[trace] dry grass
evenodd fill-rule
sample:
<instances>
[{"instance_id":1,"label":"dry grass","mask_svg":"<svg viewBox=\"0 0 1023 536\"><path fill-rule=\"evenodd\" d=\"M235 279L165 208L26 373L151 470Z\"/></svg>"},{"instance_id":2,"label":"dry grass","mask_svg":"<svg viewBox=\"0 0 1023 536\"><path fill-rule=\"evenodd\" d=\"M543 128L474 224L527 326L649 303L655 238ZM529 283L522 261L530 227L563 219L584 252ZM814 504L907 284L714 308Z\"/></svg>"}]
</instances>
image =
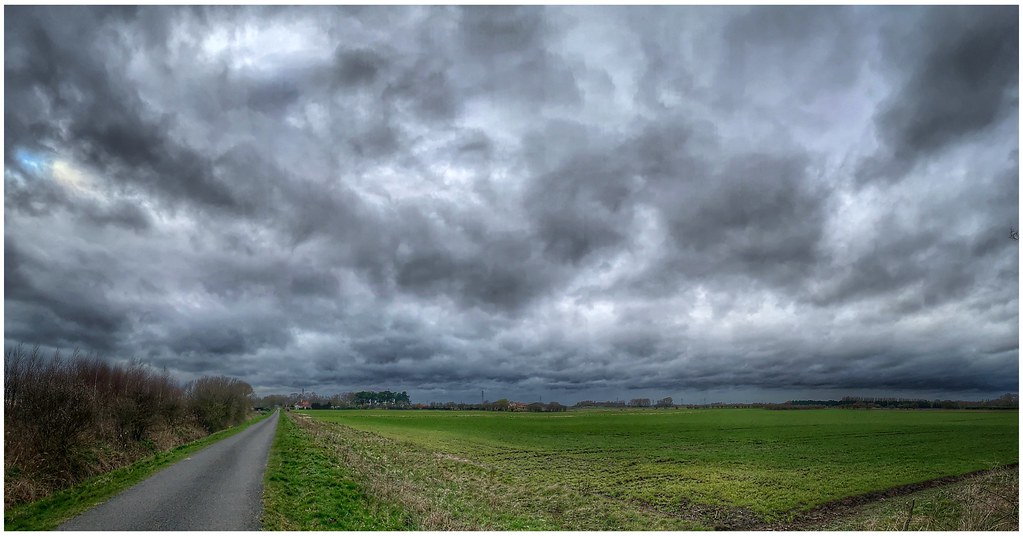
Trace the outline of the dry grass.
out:
<instances>
[{"instance_id":1,"label":"dry grass","mask_svg":"<svg viewBox=\"0 0 1023 536\"><path fill-rule=\"evenodd\" d=\"M292 413L296 423L309 433L312 440L351 471L358 484L371 496L384 503L401 505L418 530L444 531L453 530L621 530L626 529L690 530L699 527L694 522L644 508L640 505L595 494L587 494L559 482L520 478L478 462L337 424L313 420L304 415Z\"/></svg>"},{"instance_id":2,"label":"dry grass","mask_svg":"<svg viewBox=\"0 0 1023 536\"><path fill-rule=\"evenodd\" d=\"M960 482L899 497L886 499L856 508L843 517L824 526L827 530L858 530L881 531L908 530L939 531L1019 531L1019 470L1016 466L995 470L971 477Z\"/></svg>"},{"instance_id":3,"label":"dry grass","mask_svg":"<svg viewBox=\"0 0 1023 536\"><path fill-rule=\"evenodd\" d=\"M305 415L297 414L296 421L302 428L311 433L317 444L325 448L345 466L351 468L357 475L373 477L360 479L360 483L366 488L368 493L389 503L400 504L416 520L420 530L472 530L476 528L453 518L444 506L443 497L428 492L433 488L444 489L453 476L451 470L442 470L440 474L423 475L407 469L409 464L393 447L393 441L375 435L348 429L342 432L336 427L313 421Z\"/></svg>"},{"instance_id":4,"label":"dry grass","mask_svg":"<svg viewBox=\"0 0 1023 536\"><path fill-rule=\"evenodd\" d=\"M310 440L309 434L288 418L280 419L264 477L262 530L324 530L339 531L406 530L416 528L401 509L368 496L352 479L350 469Z\"/></svg>"}]
</instances>

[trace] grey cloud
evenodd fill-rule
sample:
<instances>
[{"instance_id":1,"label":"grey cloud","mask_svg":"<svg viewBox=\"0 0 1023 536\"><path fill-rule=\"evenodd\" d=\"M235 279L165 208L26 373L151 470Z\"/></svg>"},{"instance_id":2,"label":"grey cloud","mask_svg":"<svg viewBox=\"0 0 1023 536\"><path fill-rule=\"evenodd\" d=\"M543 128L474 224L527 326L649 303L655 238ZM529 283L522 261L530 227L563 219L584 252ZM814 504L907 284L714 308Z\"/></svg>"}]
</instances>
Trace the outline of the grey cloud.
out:
<instances>
[{"instance_id":1,"label":"grey cloud","mask_svg":"<svg viewBox=\"0 0 1023 536\"><path fill-rule=\"evenodd\" d=\"M399 331L393 331L380 336L366 338L352 343L351 348L356 354L369 363L394 363L400 360L405 360L414 362L423 360L444 352L445 347L423 337L423 333Z\"/></svg>"},{"instance_id":2,"label":"grey cloud","mask_svg":"<svg viewBox=\"0 0 1023 536\"><path fill-rule=\"evenodd\" d=\"M752 155L734 156L718 176L705 178L707 184L691 189L686 189L676 198L684 204L663 207L672 238L678 246L683 270L695 275L742 273L754 278L783 282L790 278L805 278L818 260L818 245L822 237L825 203L824 194L811 184L807 173L808 159L799 155ZM689 257L686 252L697 252L702 254Z\"/></svg>"},{"instance_id":3,"label":"grey cloud","mask_svg":"<svg viewBox=\"0 0 1023 536\"><path fill-rule=\"evenodd\" d=\"M260 349L283 349L291 340L291 336L285 329L273 320L264 320L254 319L241 328L212 325L207 322L194 322L171 331L166 343L170 351L176 354L186 354L190 352L196 352L207 355L245 355Z\"/></svg>"},{"instance_id":4,"label":"grey cloud","mask_svg":"<svg viewBox=\"0 0 1023 536\"><path fill-rule=\"evenodd\" d=\"M470 257L462 257L444 247L442 238L416 232L416 226L421 231L429 229L431 225L416 214L408 225L409 253L394 258L395 283L403 290L426 296L444 295L452 297L467 306L501 310L515 310L524 306L547 288L557 274L532 254L530 244L522 237L488 233L478 236L487 242L468 246L473 250Z\"/></svg>"},{"instance_id":5,"label":"grey cloud","mask_svg":"<svg viewBox=\"0 0 1023 536\"><path fill-rule=\"evenodd\" d=\"M593 251L620 243L625 237L622 227L628 216L625 210L624 202L629 193L628 184L621 180L621 169L616 169L605 155L585 155L559 169L536 180L526 200L527 207L533 214L538 239L544 246L544 253L558 260L577 263Z\"/></svg>"},{"instance_id":6,"label":"grey cloud","mask_svg":"<svg viewBox=\"0 0 1023 536\"><path fill-rule=\"evenodd\" d=\"M69 196L65 189L52 182L40 181L31 181L32 172L24 170L14 172L22 167L19 163L14 162L5 169L11 175L17 174L22 180L16 181L7 181L5 185L5 209L8 213L15 212L21 212L33 216L40 216L52 212L58 208L66 207L69 201Z\"/></svg>"},{"instance_id":7,"label":"grey cloud","mask_svg":"<svg viewBox=\"0 0 1023 536\"><path fill-rule=\"evenodd\" d=\"M296 102L300 96L300 89L293 81L278 78L261 82L249 90L247 98L247 104L250 108L266 112L279 111Z\"/></svg>"},{"instance_id":8,"label":"grey cloud","mask_svg":"<svg viewBox=\"0 0 1023 536\"><path fill-rule=\"evenodd\" d=\"M543 40L545 20L541 8L529 6L489 6L487 7L466 7L461 10L461 21L466 48L475 51L482 57L499 59L501 55L513 55L536 46Z\"/></svg>"},{"instance_id":9,"label":"grey cloud","mask_svg":"<svg viewBox=\"0 0 1023 536\"><path fill-rule=\"evenodd\" d=\"M893 312L900 314L923 310L953 301L965 299L988 285L1017 285L1018 260L1013 254L1014 242L996 239L999 231L1015 224L1017 209L1012 196L1018 196L1018 164L1013 157L993 168L1002 170L970 176L972 187L949 198L930 199L923 195L912 208L893 203L891 209L876 224L877 237L872 241L872 248L849 262L829 269L829 280L809 296L810 301L821 305L850 300L862 300L902 294L888 302ZM971 214L967 220L938 216L954 214L963 204L987 206L986 211Z\"/></svg>"},{"instance_id":10,"label":"grey cloud","mask_svg":"<svg viewBox=\"0 0 1023 536\"><path fill-rule=\"evenodd\" d=\"M633 205L637 202L633 197L639 186L632 177L638 170L632 169L642 161L616 158L615 154L628 150L624 142L599 139L582 124L553 120L535 137L527 138L531 167L535 175L529 183L524 203L534 227L536 237L546 256L560 262L578 263L593 252L618 245L626 238Z\"/></svg>"},{"instance_id":11,"label":"grey cloud","mask_svg":"<svg viewBox=\"0 0 1023 536\"><path fill-rule=\"evenodd\" d=\"M882 106L874 118L883 147L879 153L862 164L858 174L861 180L898 177L910 170L915 163L948 146L961 142L1010 117L1018 104L1018 8L1011 6L989 6L975 9L944 7L926 11L907 37L906 31L887 34L886 51L898 58L907 54L894 51L909 37L922 40L918 58L911 58L909 71L904 82Z\"/></svg>"},{"instance_id":12,"label":"grey cloud","mask_svg":"<svg viewBox=\"0 0 1023 536\"><path fill-rule=\"evenodd\" d=\"M533 6L467 6L460 10L460 35L463 49L472 69L467 72L475 89L472 94L485 98L504 96L542 105L578 104L580 97L579 89L572 71L561 57L549 51L547 46L548 36L553 30L548 23L544 8Z\"/></svg>"},{"instance_id":13,"label":"grey cloud","mask_svg":"<svg viewBox=\"0 0 1023 536\"><path fill-rule=\"evenodd\" d=\"M148 187L168 193L174 197L198 200L217 208L237 208L230 189L213 178L208 159L165 135L168 125L164 119L146 117L138 94L115 85L111 73L102 63L102 22L92 28L88 10L76 11L77 16L59 17L53 10L42 10L38 19L30 16L19 18L23 23L5 28L14 55L27 59L5 66L5 77L15 95L42 95L47 114L39 114L16 105L5 108L5 119L16 138L47 139L74 145L85 160L96 167L110 170L112 177L120 177L131 172L133 180L142 180ZM50 25L42 21L47 18L59 18Z\"/></svg>"},{"instance_id":14,"label":"grey cloud","mask_svg":"<svg viewBox=\"0 0 1023 536\"><path fill-rule=\"evenodd\" d=\"M525 202L546 254L563 262L578 263L592 252L621 245L631 235L635 210L639 207L655 208L663 220L673 247L666 249L656 269L671 273L665 285L677 276L700 278L715 275L742 274L772 285L791 285L804 278L825 258L819 248L827 209L827 193L810 174L810 156L805 154L728 153L710 125L688 125L676 118L646 126L628 137L610 142L586 142L588 135L581 127L552 129L547 138L572 137L580 147L565 157L542 150L536 158L541 169L544 163L560 162L533 180ZM661 277L649 272L641 274L647 284ZM722 156L725 164L715 164L713 158Z\"/></svg>"},{"instance_id":15,"label":"grey cloud","mask_svg":"<svg viewBox=\"0 0 1023 536\"><path fill-rule=\"evenodd\" d=\"M74 214L81 222L91 226L113 226L128 229L138 233L145 233L152 225L152 218L149 212L138 204L138 199L99 200L79 192L68 192L68 189L38 176L38 170L26 170L16 163L13 168L20 171L7 170L18 176L17 180L8 182L6 186L5 208L9 213L15 212L34 217L45 217L61 210Z\"/></svg>"},{"instance_id":16,"label":"grey cloud","mask_svg":"<svg viewBox=\"0 0 1023 536\"><path fill-rule=\"evenodd\" d=\"M449 7L233 7L44 8L11 6L5 24L5 341L102 351L112 359L138 355L187 379L204 374L238 375L262 391L405 389L418 401L493 395L524 398L555 393L565 401L621 395L689 397L693 391L755 393L979 393L1015 390L1018 367L1018 255L1006 231L1019 220L1015 8ZM863 135L873 124L880 150Z\"/></svg>"},{"instance_id":17,"label":"grey cloud","mask_svg":"<svg viewBox=\"0 0 1023 536\"><path fill-rule=\"evenodd\" d=\"M129 200L118 200L106 206L87 205L82 218L95 225L113 225L123 227L138 232L144 232L152 227L152 219L148 212Z\"/></svg>"},{"instance_id":18,"label":"grey cloud","mask_svg":"<svg viewBox=\"0 0 1023 536\"><path fill-rule=\"evenodd\" d=\"M307 296L312 297L337 297L340 291L338 278L333 274L328 271L318 271L302 267L296 267L292 272L289 285L289 289L291 293L299 297Z\"/></svg>"},{"instance_id":19,"label":"grey cloud","mask_svg":"<svg viewBox=\"0 0 1023 536\"><path fill-rule=\"evenodd\" d=\"M70 259L71 265L64 265L61 259L47 258L40 252L19 246L17 240L5 234L4 261L5 316L18 319L4 326L9 337L33 345L73 348L83 344L94 350L109 351L115 347L129 324L128 313L105 297L104 287L110 287L112 282L101 269L109 259L79 253ZM79 286L78 281L90 281L89 285Z\"/></svg>"},{"instance_id":20,"label":"grey cloud","mask_svg":"<svg viewBox=\"0 0 1023 536\"><path fill-rule=\"evenodd\" d=\"M350 50L344 49L339 49L336 54L337 68L336 76L339 83L345 86L352 86L372 83L376 80L382 70L386 69L386 59L373 50L363 49Z\"/></svg>"},{"instance_id":21,"label":"grey cloud","mask_svg":"<svg viewBox=\"0 0 1023 536\"><path fill-rule=\"evenodd\" d=\"M780 10L765 6L755 6L743 15L731 19L723 30L728 44L727 52L729 61L723 68L731 71L729 81L742 89L741 94L749 95L757 91L758 82L769 76L779 76L789 80L793 91L804 98L811 98L815 93L853 82L864 65L860 59L865 51L865 42L855 37L861 31L859 18L854 8L846 6L794 6L789 9ZM772 74L761 68L771 65ZM813 80L807 79L812 72Z\"/></svg>"}]
</instances>

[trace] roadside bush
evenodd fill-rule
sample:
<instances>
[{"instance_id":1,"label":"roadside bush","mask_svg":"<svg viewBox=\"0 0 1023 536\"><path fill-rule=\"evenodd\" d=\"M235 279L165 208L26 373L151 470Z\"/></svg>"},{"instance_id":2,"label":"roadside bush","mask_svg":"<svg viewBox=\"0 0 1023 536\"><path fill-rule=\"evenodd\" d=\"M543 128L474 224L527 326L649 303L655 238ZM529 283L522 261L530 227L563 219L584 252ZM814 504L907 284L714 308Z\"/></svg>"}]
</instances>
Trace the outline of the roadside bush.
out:
<instances>
[{"instance_id":1,"label":"roadside bush","mask_svg":"<svg viewBox=\"0 0 1023 536\"><path fill-rule=\"evenodd\" d=\"M19 350L5 352L5 450L11 457L26 467L46 466L55 477L74 474L78 468L78 455L85 438L85 434L96 422L95 395L75 372L74 356L70 362L56 353L50 361L42 359L37 349L28 354Z\"/></svg>"},{"instance_id":2,"label":"roadside bush","mask_svg":"<svg viewBox=\"0 0 1023 536\"><path fill-rule=\"evenodd\" d=\"M202 426L211 433L238 423L244 419L251 406L252 387L248 384L239 380L222 376L206 376L189 383L185 390L191 412Z\"/></svg>"},{"instance_id":3,"label":"roadside bush","mask_svg":"<svg viewBox=\"0 0 1023 536\"><path fill-rule=\"evenodd\" d=\"M67 359L58 352L49 357L42 356L37 348L27 352L20 346L4 350L4 441L5 505L34 500L95 474L128 464L149 453L157 445L167 448L243 421L250 409L249 398L253 389L244 382L226 377L201 378L183 388L173 380L167 371L158 371L135 361L125 365L107 363L95 355L85 356L76 351Z\"/></svg>"}]
</instances>

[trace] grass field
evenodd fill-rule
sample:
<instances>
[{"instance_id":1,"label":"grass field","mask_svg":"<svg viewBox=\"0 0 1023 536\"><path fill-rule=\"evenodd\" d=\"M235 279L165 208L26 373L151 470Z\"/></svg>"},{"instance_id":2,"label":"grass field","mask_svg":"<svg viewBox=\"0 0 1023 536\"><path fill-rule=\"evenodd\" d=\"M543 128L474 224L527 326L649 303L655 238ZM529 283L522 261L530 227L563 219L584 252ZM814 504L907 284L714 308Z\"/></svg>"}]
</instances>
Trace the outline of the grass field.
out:
<instances>
[{"instance_id":1,"label":"grass field","mask_svg":"<svg viewBox=\"0 0 1023 536\"><path fill-rule=\"evenodd\" d=\"M426 529L472 528L493 529L657 529L738 528L789 521L807 510L844 498L1018 462L1018 412L811 410L676 410L588 410L554 414L402 411L312 411L295 419L312 441L350 469L350 480L367 495L410 510L408 526Z\"/></svg>"}]
</instances>

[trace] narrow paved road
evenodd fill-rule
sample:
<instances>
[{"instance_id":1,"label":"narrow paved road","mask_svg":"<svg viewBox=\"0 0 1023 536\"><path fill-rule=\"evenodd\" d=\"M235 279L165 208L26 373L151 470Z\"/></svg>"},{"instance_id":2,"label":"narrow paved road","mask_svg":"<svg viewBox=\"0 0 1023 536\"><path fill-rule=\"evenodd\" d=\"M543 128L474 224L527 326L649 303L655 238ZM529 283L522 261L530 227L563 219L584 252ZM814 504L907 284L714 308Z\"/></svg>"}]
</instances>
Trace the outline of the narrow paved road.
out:
<instances>
[{"instance_id":1,"label":"narrow paved road","mask_svg":"<svg viewBox=\"0 0 1023 536\"><path fill-rule=\"evenodd\" d=\"M262 480L279 416L278 412L268 418L231 437L218 442L163 470L96 507L64 523L58 530L116 530L139 531L167 530L184 531L211 530L260 530Z\"/></svg>"}]
</instances>

